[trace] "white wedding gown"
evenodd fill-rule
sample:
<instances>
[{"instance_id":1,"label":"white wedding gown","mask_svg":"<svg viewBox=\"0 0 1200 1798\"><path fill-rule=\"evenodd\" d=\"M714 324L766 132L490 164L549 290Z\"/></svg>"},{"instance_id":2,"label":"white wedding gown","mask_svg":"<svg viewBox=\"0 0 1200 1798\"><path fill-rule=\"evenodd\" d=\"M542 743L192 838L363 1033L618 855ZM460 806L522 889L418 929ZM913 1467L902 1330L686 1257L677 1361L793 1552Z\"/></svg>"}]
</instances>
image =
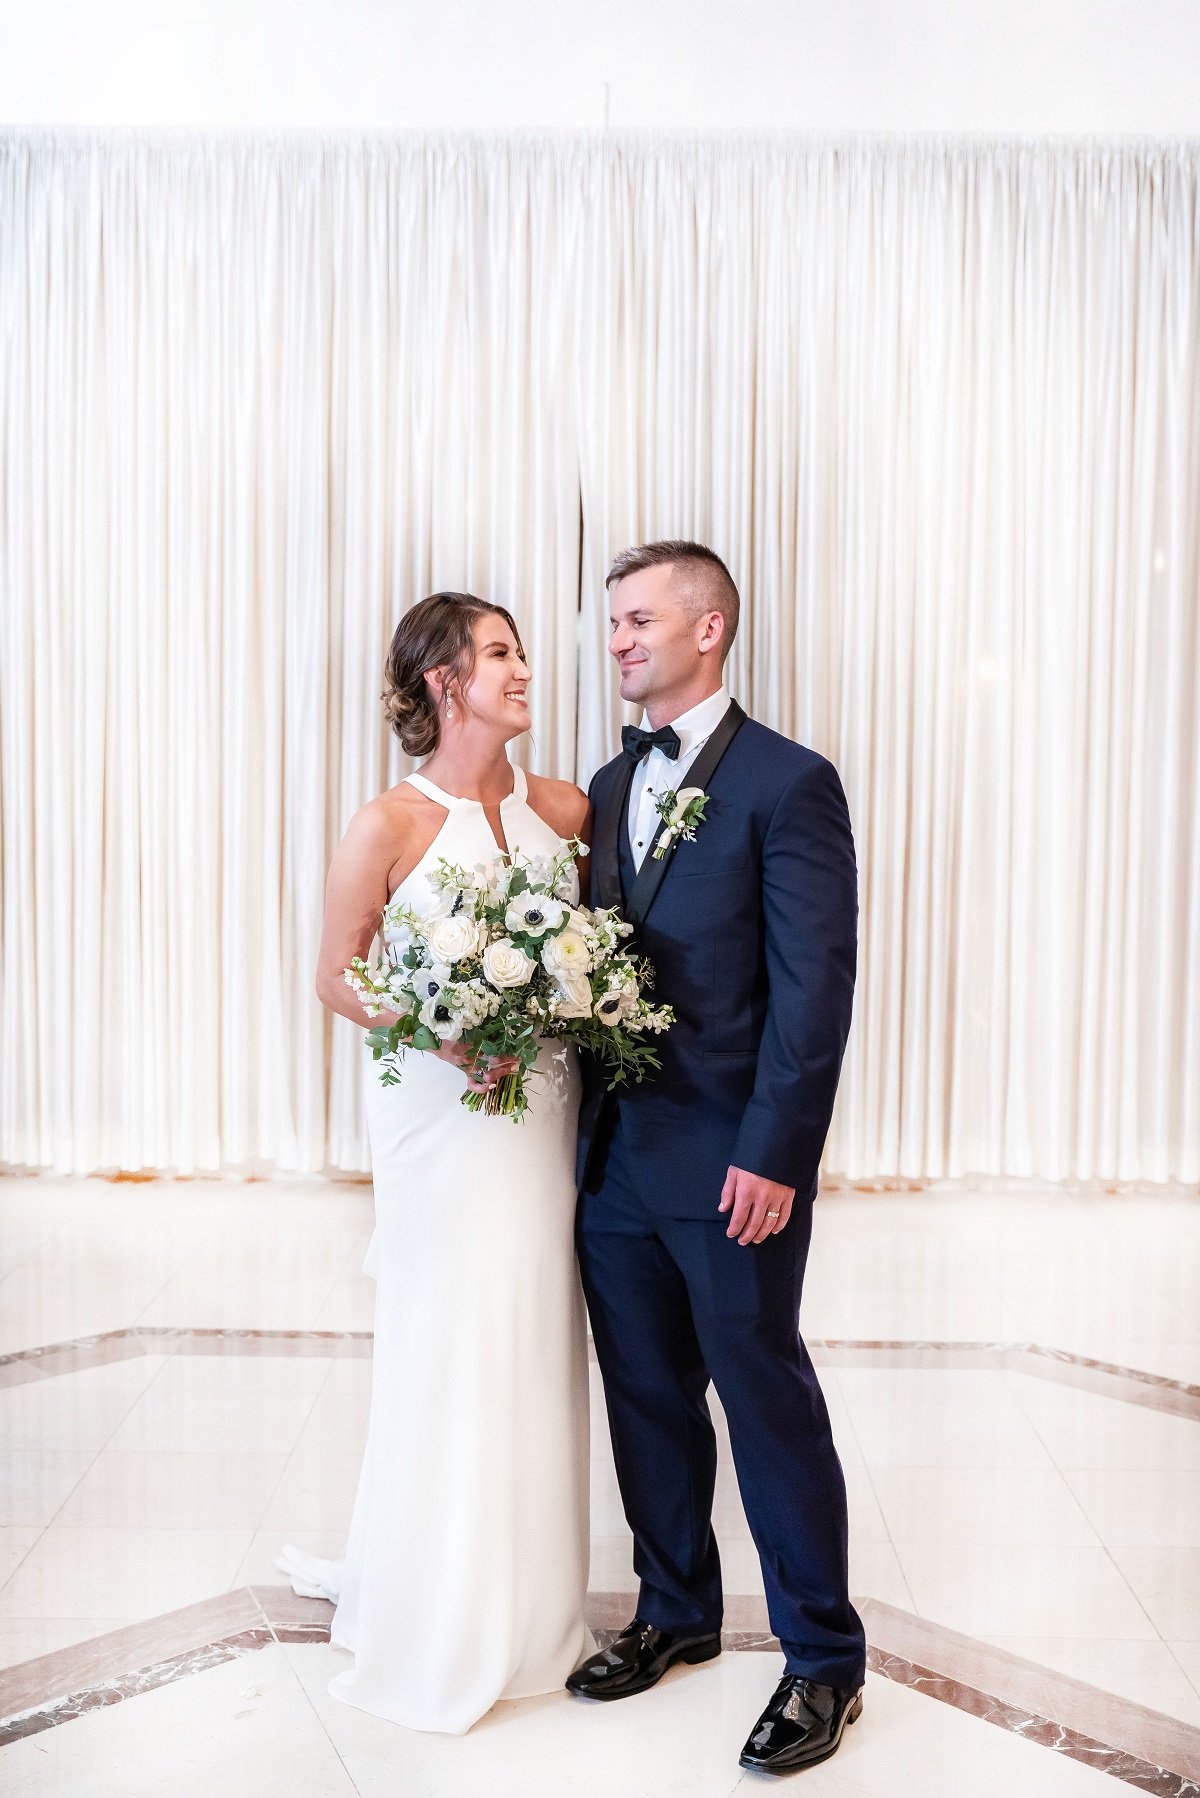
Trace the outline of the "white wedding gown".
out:
<instances>
[{"instance_id":1,"label":"white wedding gown","mask_svg":"<svg viewBox=\"0 0 1200 1798\"><path fill-rule=\"evenodd\" d=\"M299 1590L336 1599L331 1640L354 1652L354 1665L334 1677L330 1693L354 1706L414 1729L462 1734L497 1701L555 1691L593 1644L582 1618L588 1571L588 1382L584 1314L573 1243L574 1167L578 1082L574 1051L546 1044L531 1079L531 1107L522 1122L470 1113L461 1103L463 1073L429 1054L407 1051L401 1085L384 1088L370 1059L365 1077L377 1223L364 1267L377 1281L372 1394L365 1451L344 1563L315 1561L288 1548L281 1563ZM397 890L418 913L435 903L426 876L440 857L470 869L499 853L481 804L452 797L417 774L411 783L448 811L435 842ZM515 787L500 809L509 849L531 856L558 853L563 842L528 805L525 774L515 767Z\"/></svg>"}]
</instances>

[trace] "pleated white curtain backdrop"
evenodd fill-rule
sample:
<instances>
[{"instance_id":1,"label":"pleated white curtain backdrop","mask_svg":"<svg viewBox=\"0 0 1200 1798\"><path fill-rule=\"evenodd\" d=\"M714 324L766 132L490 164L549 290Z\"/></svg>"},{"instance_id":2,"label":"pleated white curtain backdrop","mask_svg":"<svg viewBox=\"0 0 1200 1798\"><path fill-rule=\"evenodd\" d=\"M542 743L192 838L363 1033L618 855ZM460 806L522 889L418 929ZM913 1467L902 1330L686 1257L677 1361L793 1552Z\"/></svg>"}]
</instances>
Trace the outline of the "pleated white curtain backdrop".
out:
<instances>
[{"instance_id":1,"label":"pleated white curtain backdrop","mask_svg":"<svg viewBox=\"0 0 1200 1798\"><path fill-rule=\"evenodd\" d=\"M326 860L351 811L405 768L379 723L380 662L397 616L436 585L469 585L514 607L535 665L535 765L583 779L612 751L621 712L606 663L603 573L614 550L649 535L697 533L726 555L747 605L731 686L758 717L832 755L847 785L863 871L857 1016L826 1166L854 1177L992 1175L1196 1181L1200 1164L1200 149L1184 147L612 138L153 139L12 133L0 138L0 677L4 887L0 929L0 1161L65 1169L363 1168L359 1034L322 1016L311 987Z\"/></svg>"}]
</instances>

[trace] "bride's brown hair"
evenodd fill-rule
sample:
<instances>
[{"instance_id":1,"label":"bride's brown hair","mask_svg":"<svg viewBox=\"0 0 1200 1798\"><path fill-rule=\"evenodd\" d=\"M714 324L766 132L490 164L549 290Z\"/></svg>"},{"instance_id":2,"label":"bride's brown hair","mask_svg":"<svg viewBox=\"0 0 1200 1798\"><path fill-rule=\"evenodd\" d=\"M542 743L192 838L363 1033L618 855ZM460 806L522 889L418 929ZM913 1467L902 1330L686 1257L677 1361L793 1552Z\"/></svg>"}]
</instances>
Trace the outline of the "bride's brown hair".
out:
<instances>
[{"instance_id":1,"label":"bride's brown hair","mask_svg":"<svg viewBox=\"0 0 1200 1798\"><path fill-rule=\"evenodd\" d=\"M403 616L393 636L385 664L385 686L381 696L386 717L406 754L417 758L430 755L440 739L441 709L424 677L428 671L442 666L449 669L440 694L444 704L449 683L456 680L461 688L469 679L475 664L474 621L487 613L501 617L510 627L523 660L525 653L515 621L507 609L464 592L440 591L420 601Z\"/></svg>"}]
</instances>

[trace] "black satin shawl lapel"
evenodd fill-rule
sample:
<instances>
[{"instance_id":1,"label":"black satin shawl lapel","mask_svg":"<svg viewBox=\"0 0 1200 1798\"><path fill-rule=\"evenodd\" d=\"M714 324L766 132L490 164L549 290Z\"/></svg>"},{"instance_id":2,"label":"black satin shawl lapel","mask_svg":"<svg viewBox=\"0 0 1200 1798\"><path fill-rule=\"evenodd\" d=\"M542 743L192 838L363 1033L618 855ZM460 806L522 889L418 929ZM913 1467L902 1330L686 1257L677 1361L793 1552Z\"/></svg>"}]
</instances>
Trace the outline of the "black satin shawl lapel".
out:
<instances>
[{"instance_id":1,"label":"black satin shawl lapel","mask_svg":"<svg viewBox=\"0 0 1200 1798\"><path fill-rule=\"evenodd\" d=\"M619 861L619 833L624 824L630 787L635 764L629 756L623 756L615 771L611 786L611 799L601 802L598 811L595 839L592 848L591 904L596 908L619 906L622 900Z\"/></svg>"},{"instance_id":2,"label":"black satin shawl lapel","mask_svg":"<svg viewBox=\"0 0 1200 1798\"><path fill-rule=\"evenodd\" d=\"M747 717L736 701L731 700L729 707L681 784L687 787L706 788L721 759ZM643 923L678 848L677 838L660 859L655 860L652 849L648 849L640 867L625 913L627 920L637 928Z\"/></svg>"}]
</instances>

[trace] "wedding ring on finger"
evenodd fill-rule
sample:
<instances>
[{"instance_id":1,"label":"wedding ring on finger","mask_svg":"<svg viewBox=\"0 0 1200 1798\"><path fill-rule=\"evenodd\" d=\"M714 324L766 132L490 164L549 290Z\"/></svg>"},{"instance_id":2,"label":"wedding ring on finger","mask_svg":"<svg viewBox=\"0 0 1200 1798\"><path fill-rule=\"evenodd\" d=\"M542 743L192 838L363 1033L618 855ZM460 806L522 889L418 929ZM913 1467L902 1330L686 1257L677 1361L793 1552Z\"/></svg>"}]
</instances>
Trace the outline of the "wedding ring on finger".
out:
<instances>
[{"instance_id":1,"label":"wedding ring on finger","mask_svg":"<svg viewBox=\"0 0 1200 1798\"><path fill-rule=\"evenodd\" d=\"M780 1216L780 1212L776 1210L768 1210L765 1216L769 1219L776 1219Z\"/></svg>"}]
</instances>

